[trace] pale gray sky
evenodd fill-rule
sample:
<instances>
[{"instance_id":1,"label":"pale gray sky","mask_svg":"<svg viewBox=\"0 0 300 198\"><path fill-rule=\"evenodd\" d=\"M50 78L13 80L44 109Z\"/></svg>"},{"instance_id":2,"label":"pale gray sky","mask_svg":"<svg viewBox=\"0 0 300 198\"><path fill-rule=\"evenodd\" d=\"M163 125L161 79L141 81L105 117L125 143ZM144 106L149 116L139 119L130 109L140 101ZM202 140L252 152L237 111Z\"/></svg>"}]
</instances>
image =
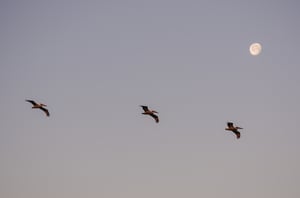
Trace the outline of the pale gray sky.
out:
<instances>
[{"instance_id":1,"label":"pale gray sky","mask_svg":"<svg viewBox=\"0 0 300 198\"><path fill-rule=\"evenodd\" d=\"M299 51L300 41L299 2L295 0L208 1L176 0L127 1L31 0L1 0L0 5L0 92L0 197L11 198L162 198L204 197L209 198L296 198L300 197L300 159L299 155L300 85ZM41 111L31 109L31 105L24 100L31 99L48 104L51 115L48 119ZM143 115L139 105L146 105L158 111L161 121L158 125L149 117ZM236 140L233 134L224 130L227 121L232 121L243 128L241 139ZM250 56L248 46L253 42L260 42L264 48L260 56Z\"/></svg>"}]
</instances>

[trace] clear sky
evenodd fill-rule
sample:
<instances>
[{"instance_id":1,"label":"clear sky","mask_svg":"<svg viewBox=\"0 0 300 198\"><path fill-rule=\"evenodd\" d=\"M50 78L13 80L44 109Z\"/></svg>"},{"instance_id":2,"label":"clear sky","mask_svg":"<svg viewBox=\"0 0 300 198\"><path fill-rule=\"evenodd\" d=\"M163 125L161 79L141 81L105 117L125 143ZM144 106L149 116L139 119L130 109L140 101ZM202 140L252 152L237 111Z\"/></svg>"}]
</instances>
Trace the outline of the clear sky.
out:
<instances>
[{"instance_id":1,"label":"clear sky","mask_svg":"<svg viewBox=\"0 0 300 198\"><path fill-rule=\"evenodd\" d=\"M181 198L254 198L300 198L300 135L299 131L300 115L300 61L299 56L300 36L300 3L296 0L254 0L250 1L194 0L98 0L1 0L0 8L0 197L7 198ZM157 125L152 118L141 114L142 110L138 105L146 105L158 111L161 122ZM31 99L47 104L51 117L46 117L42 111L32 109L25 99ZM227 120L243 127L241 139L237 140L232 133L225 130ZM263 47L262 53L256 57L249 54L249 44L259 42Z\"/></svg>"}]
</instances>

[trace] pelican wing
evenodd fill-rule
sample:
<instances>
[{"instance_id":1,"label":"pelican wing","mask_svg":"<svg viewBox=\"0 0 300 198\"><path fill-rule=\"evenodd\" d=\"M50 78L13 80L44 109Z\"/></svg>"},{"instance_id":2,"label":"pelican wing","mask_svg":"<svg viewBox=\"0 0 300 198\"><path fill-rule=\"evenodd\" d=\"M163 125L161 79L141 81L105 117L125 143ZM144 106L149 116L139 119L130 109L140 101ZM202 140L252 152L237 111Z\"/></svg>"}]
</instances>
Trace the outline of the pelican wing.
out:
<instances>
[{"instance_id":1,"label":"pelican wing","mask_svg":"<svg viewBox=\"0 0 300 198\"><path fill-rule=\"evenodd\" d=\"M232 131L236 136L238 140L240 137L241 136L239 131L236 130Z\"/></svg>"},{"instance_id":2,"label":"pelican wing","mask_svg":"<svg viewBox=\"0 0 300 198\"><path fill-rule=\"evenodd\" d=\"M156 123L160 122L159 121L159 119L157 115L153 114L148 114L155 119Z\"/></svg>"},{"instance_id":3,"label":"pelican wing","mask_svg":"<svg viewBox=\"0 0 300 198\"><path fill-rule=\"evenodd\" d=\"M140 105L143 109L145 112L149 111L148 107L146 106Z\"/></svg>"},{"instance_id":4,"label":"pelican wing","mask_svg":"<svg viewBox=\"0 0 300 198\"><path fill-rule=\"evenodd\" d=\"M44 111L49 118L50 114L49 111L45 108L44 107L40 107L40 109Z\"/></svg>"},{"instance_id":5,"label":"pelican wing","mask_svg":"<svg viewBox=\"0 0 300 198\"><path fill-rule=\"evenodd\" d=\"M233 127L233 123L231 122L227 122L227 126L230 128Z\"/></svg>"},{"instance_id":6,"label":"pelican wing","mask_svg":"<svg viewBox=\"0 0 300 198\"><path fill-rule=\"evenodd\" d=\"M25 100L28 102L32 104L33 105L37 105L37 103L35 101L31 100Z\"/></svg>"}]
</instances>

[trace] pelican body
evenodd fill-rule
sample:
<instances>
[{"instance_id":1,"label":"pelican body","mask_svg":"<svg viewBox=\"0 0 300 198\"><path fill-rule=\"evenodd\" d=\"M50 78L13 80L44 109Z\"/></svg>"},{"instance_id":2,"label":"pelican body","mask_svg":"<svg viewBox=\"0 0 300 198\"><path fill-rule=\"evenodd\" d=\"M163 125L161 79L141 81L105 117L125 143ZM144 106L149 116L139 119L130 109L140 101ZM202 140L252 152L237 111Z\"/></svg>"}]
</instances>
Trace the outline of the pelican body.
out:
<instances>
[{"instance_id":1,"label":"pelican body","mask_svg":"<svg viewBox=\"0 0 300 198\"><path fill-rule=\"evenodd\" d=\"M159 118L158 117L155 113L159 113L157 111L153 110L149 110L147 106L141 105L139 105L143 108L144 112L141 114L148 115L154 118L157 124L159 122Z\"/></svg>"},{"instance_id":2,"label":"pelican body","mask_svg":"<svg viewBox=\"0 0 300 198\"><path fill-rule=\"evenodd\" d=\"M230 131L231 131L236 135L237 139L239 139L241 135L239 131L237 130L239 129L243 129L243 128L236 126L234 126L232 122L227 122L227 128L224 129Z\"/></svg>"},{"instance_id":3,"label":"pelican body","mask_svg":"<svg viewBox=\"0 0 300 198\"><path fill-rule=\"evenodd\" d=\"M45 108L47 105L40 103L36 103L35 101L31 100L25 100L28 102L32 104L32 106L33 104L32 109L40 109L45 112L46 116L48 116L49 118L50 114L49 112L48 109Z\"/></svg>"}]
</instances>

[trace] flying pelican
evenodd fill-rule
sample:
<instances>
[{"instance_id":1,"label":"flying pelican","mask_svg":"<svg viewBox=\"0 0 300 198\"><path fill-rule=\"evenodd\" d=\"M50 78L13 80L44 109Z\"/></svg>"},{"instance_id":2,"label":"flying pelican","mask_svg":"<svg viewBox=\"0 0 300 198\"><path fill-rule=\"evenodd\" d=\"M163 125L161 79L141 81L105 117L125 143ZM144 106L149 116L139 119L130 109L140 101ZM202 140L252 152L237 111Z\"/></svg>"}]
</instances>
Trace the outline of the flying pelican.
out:
<instances>
[{"instance_id":1,"label":"flying pelican","mask_svg":"<svg viewBox=\"0 0 300 198\"><path fill-rule=\"evenodd\" d=\"M141 114L148 115L149 115L155 119L156 123L160 122L159 121L159 119L157 115L153 113L158 113L158 112L153 110L149 110L147 106L139 105L143 108L144 112Z\"/></svg>"},{"instance_id":2,"label":"flying pelican","mask_svg":"<svg viewBox=\"0 0 300 198\"><path fill-rule=\"evenodd\" d=\"M232 131L236 136L238 140L240 137L241 136L239 131L237 130L239 129L243 129L243 128L236 126L234 126L232 122L227 122L227 126L229 127L224 129L227 130Z\"/></svg>"},{"instance_id":3,"label":"flying pelican","mask_svg":"<svg viewBox=\"0 0 300 198\"><path fill-rule=\"evenodd\" d=\"M36 103L35 101L31 100L25 100L28 102L32 104L32 106L33 104L32 109L34 109L38 108L45 112L48 117L50 116L50 115L49 111L45 108L43 108L47 106L47 105L40 103Z\"/></svg>"}]
</instances>

